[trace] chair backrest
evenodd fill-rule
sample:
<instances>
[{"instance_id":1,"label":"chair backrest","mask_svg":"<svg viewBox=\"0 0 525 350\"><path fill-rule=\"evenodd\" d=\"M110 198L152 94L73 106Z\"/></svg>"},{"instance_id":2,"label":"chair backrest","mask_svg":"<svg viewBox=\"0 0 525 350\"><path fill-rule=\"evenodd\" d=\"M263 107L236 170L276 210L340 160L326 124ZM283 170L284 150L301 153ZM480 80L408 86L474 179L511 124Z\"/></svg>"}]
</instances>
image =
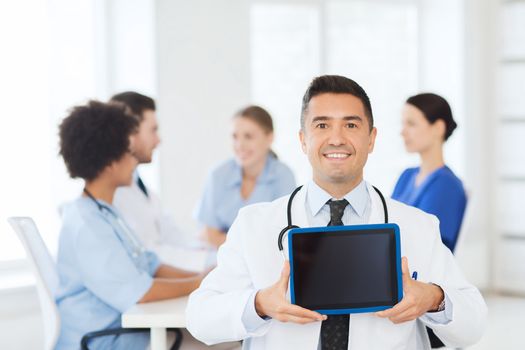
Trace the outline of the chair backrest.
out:
<instances>
[{"instance_id":1,"label":"chair backrest","mask_svg":"<svg viewBox=\"0 0 525 350\"><path fill-rule=\"evenodd\" d=\"M28 217L12 217L7 220L15 231L23 245L32 269L36 279L38 296L41 308L44 327L45 350L49 350L54 349L60 330L60 319L58 310L54 296L58 288L59 280L55 264L33 220Z\"/></svg>"},{"instance_id":2,"label":"chair backrest","mask_svg":"<svg viewBox=\"0 0 525 350\"><path fill-rule=\"evenodd\" d=\"M471 228L473 212L472 214L472 192L467 188L466 193L467 201L458 236L456 244L454 250L454 255L458 256L463 254L464 252L468 234Z\"/></svg>"}]
</instances>

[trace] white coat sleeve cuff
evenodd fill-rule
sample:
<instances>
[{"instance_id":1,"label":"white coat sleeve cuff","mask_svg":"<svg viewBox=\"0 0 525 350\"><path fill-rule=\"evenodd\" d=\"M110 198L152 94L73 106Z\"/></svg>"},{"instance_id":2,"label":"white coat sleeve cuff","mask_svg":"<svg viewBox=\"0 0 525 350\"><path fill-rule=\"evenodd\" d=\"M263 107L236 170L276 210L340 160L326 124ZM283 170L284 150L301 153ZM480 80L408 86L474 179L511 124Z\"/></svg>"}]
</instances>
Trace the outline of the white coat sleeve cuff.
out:
<instances>
[{"instance_id":1,"label":"white coat sleeve cuff","mask_svg":"<svg viewBox=\"0 0 525 350\"><path fill-rule=\"evenodd\" d=\"M247 332L252 333L256 331L260 327L265 324L269 322L270 317L267 320L260 317L257 313L255 307L255 297L258 291L254 291L250 296L247 302L242 315L242 322Z\"/></svg>"},{"instance_id":2,"label":"white coat sleeve cuff","mask_svg":"<svg viewBox=\"0 0 525 350\"><path fill-rule=\"evenodd\" d=\"M444 292L445 304L445 310L438 312L429 312L420 317L422 321L429 325L436 324L445 325L452 321L453 316L453 306L451 301L446 292Z\"/></svg>"}]
</instances>

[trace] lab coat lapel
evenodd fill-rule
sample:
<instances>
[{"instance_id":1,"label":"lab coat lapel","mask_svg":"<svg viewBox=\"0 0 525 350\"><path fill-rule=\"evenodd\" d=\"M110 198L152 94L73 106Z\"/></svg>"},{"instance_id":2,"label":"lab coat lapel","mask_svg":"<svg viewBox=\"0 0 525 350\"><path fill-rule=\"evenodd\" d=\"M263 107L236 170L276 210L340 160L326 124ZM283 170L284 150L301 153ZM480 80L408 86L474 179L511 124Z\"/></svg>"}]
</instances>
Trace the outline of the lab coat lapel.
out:
<instances>
[{"instance_id":1,"label":"lab coat lapel","mask_svg":"<svg viewBox=\"0 0 525 350\"><path fill-rule=\"evenodd\" d=\"M302 189L299 191L294 199L292 207L292 225L300 226L301 228L306 227L310 227L310 225L306 211L306 201L307 185L304 185Z\"/></svg>"},{"instance_id":2,"label":"lab coat lapel","mask_svg":"<svg viewBox=\"0 0 525 350\"><path fill-rule=\"evenodd\" d=\"M251 254L251 258L261 255L255 260L265 262L258 266L261 266L256 284L256 288L265 288L274 283L279 277L283 267L283 254L288 261L289 255L288 234L284 235L282 240L283 246L283 253L278 250L277 244L279 234L283 228L287 225L286 213L287 209L288 198L274 208L275 211L272 217L279 218L273 222L268 223L268 228L263 229L261 235L258 240L255 236L248 236L255 238L254 245L255 251ZM306 189L304 188L298 192L294 198L292 206L292 224L302 227L308 227L308 223L307 216L305 212L305 197ZM272 233L272 239L263 238L267 235L267 231Z\"/></svg>"},{"instance_id":3,"label":"lab coat lapel","mask_svg":"<svg viewBox=\"0 0 525 350\"><path fill-rule=\"evenodd\" d=\"M383 205L381 199L378 194L375 190L372 185L367 182L366 184L371 200L371 210L369 219L368 224L379 224L384 223L384 214Z\"/></svg>"},{"instance_id":4,"label":"lab coat lapel","mask_svg":"<svg viewBox=\"0 0 525 350\"><path fill-rule=\"evenodd\" d=\"M302 325L291 323L280 323L272 328L272 335L267 341L267 348L274 349L290 349L313 350L317 349L319 338L321 324L322 323L318 322ZM306 200L307 186L303 186L303 188L298 192L293 201L292 208L292 224L302 228L311 227L306 210ZM288 260L288 237L286 234L283 240L283 247ZM286 298L290 301L290 289L288 288ZM285 343L281 342L283 338L290 339Z\"/></svg>"}]
</instances>

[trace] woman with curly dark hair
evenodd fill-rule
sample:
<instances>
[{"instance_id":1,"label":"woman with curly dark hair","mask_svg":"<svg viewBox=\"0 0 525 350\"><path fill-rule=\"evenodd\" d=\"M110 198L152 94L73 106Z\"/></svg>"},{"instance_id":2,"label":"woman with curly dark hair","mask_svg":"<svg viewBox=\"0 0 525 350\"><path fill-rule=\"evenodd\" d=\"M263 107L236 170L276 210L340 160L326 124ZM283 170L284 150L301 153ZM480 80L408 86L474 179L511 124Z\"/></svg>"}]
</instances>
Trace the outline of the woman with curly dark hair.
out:
<instances>
[{"instance_id":1,"label":"woman with curly dark hair","mask_svg":"<svg viewBox=\"0 0 525 350\"><path fill-rule=\"evenodd\" d=\"M79 349L82 336L89 332L121 327L121 313L136 303L176 297L188 294L198 287L204 275L180 270L161 263L155 254L146 250L112 204L115 191L119 186L131 185L133 171L138 163L133 153L133 138L138 126L138 121L126 112L125 106L92 101L85 105L75 107L59 126L60 152L71 178L81 178L86 183L82 195L64 208L62 228L60 234L57 266L60 282L56 299L61 318L61 330L56 349ZM103 337L94 339L89 344L89 349L145 349L149 341L149 333L137 333Z\"/></svg>"}]
</instances>

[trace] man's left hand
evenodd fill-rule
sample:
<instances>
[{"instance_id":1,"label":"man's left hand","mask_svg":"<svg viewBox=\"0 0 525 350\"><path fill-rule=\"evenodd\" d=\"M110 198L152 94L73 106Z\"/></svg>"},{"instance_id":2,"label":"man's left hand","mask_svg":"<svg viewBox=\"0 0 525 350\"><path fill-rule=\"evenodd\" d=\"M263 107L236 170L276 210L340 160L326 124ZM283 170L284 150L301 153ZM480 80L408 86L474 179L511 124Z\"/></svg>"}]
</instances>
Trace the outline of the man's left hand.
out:
<instances>
[{"instance_id":1,"label":"man's left hand","mask_svg":"<svg viewBox=\"0 0 525 350\"><path fill-rule=\"evenodd\" d=\"M444 297L444 292L439 286L432 284L417 281L411 279L409 271L407 257L402 257L402 279L404 295L403 299L393 307L389 309L375 313L377 317L387 318L391 321L396 324L414 320L426 313L430 311L436 311Z\"/></svg>"}]
</instances>

